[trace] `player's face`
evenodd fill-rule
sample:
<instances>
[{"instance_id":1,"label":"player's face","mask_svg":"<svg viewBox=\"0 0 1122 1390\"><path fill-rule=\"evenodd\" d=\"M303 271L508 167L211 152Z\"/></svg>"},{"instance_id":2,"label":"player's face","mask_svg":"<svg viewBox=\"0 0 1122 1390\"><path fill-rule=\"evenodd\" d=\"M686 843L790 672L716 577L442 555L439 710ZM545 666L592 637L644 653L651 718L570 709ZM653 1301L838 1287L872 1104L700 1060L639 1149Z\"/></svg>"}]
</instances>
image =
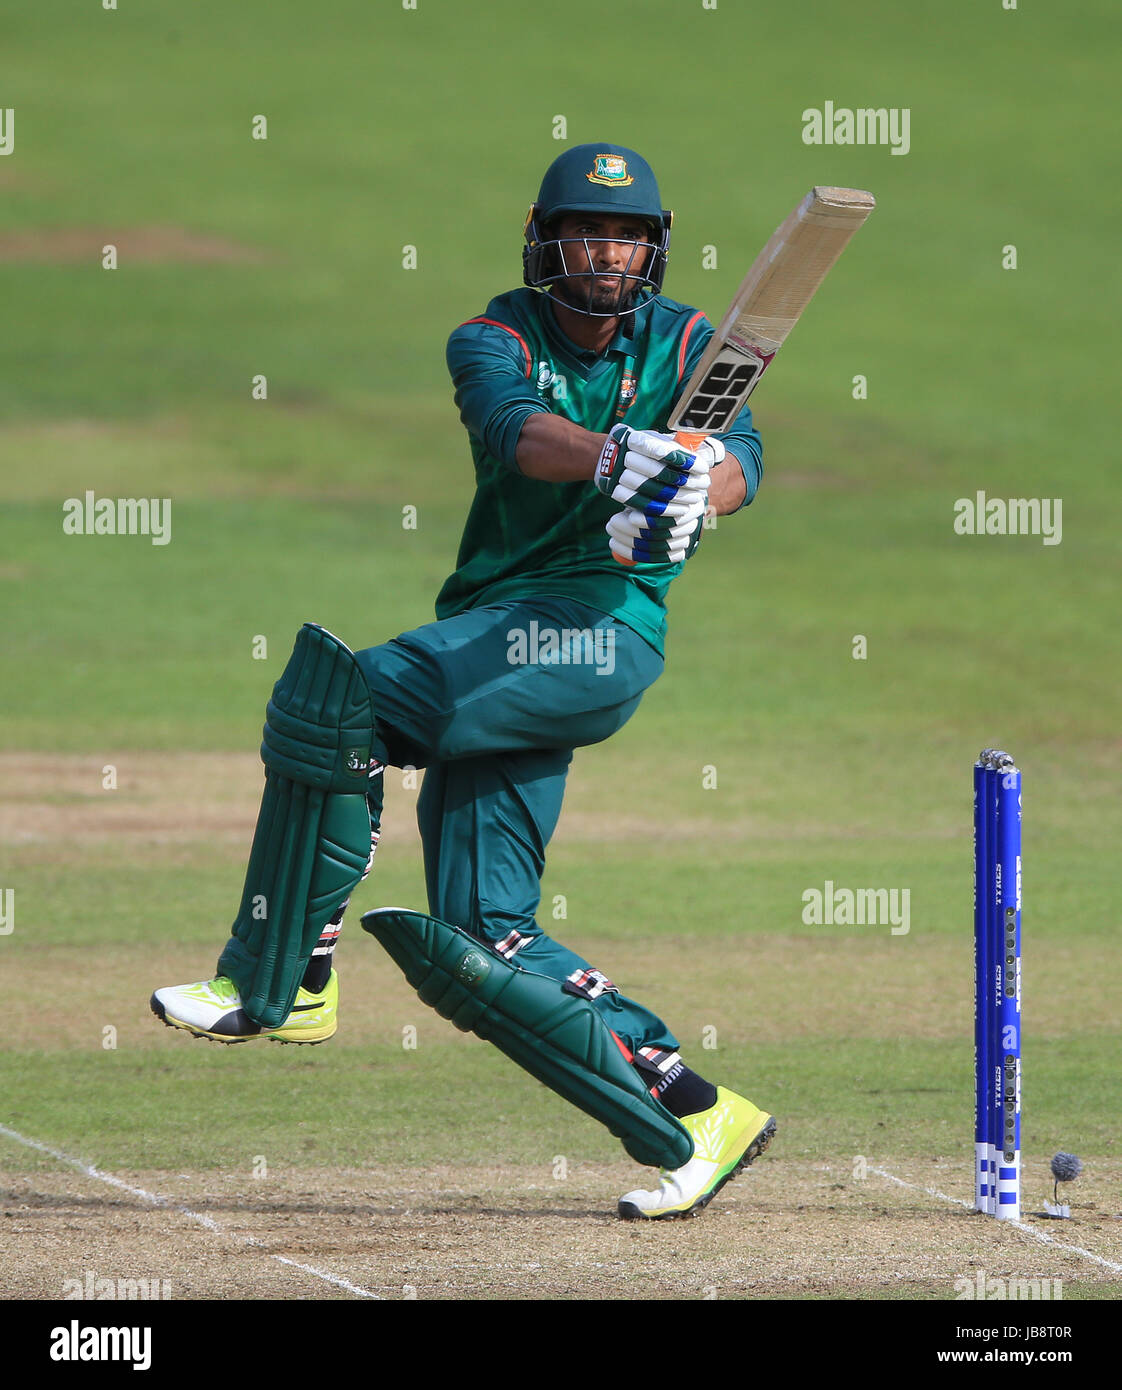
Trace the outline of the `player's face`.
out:
<instances>
[{"instance_id":1,"label":"player's face","mask_svg":"<svg viewBox=\"0 0 1122 1390\"><path fill-rule=\"evenodd\" d=\"M609 313L625 304L644 282L644 272L651 253L647 247L635 244L650 242L651 231L641 219L586 213L566 214L558 220L554 235L564 242L563 250L568 277L557 283L556 292L573 303L597 313ZM596 279L587 278L594 272Z\"/></svg>"}]
</instances>

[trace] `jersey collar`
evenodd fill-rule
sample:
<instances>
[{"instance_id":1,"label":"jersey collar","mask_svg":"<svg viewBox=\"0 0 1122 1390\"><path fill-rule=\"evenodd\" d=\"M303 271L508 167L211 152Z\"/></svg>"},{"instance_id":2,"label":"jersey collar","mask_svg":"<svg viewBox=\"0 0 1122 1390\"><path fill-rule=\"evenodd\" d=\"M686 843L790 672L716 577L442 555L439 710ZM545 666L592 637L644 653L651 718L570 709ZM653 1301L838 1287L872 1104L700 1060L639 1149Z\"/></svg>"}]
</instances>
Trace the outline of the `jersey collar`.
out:
<instances>
[{"instance_id":1,"label":"jersey collar","mask_svg":"<svg viewBox=\"0 0 1122 1390\"><path fill-rule=\"evenodd\" d=\"M571 356L584 365L591 365L607 355L634 356L636 343L640 338L645 317L650 311L653 301L642 306L634 313L621 318L615 334L601 354L582 348L568 337L557 321L549 295L539 295L542 302L541 317L548 336Z\"/></svg>"}]
</instances>

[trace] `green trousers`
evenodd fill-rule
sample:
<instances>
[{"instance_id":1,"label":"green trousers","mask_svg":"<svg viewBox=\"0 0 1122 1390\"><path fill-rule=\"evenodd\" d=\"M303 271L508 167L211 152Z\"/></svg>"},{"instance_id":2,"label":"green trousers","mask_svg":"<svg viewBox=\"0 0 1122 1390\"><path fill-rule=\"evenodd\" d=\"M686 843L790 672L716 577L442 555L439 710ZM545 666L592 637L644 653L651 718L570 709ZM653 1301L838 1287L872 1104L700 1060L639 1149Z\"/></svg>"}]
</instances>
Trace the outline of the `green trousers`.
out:
<instances>
[{"instance_id":1,"label":"green trousers","mask_svg":"<svg viewBox=\"0 0 1122 1390\"><path fill-rule=\"evenodd\" d=\"M492 605L426 625L355 655L369 683L387 765L426 769L417 809L431 915L461 927L527 969L561 980L579 977L610 1027L634 1053L642 1046L677 1050L677 1041L656 1015L619 993L589 962L546 935L536 921L546 849L560 815L567 772L575 748L601 742L622 727L663 669L663 658L629 627L583 604L563 598L539 597ZM371 790L372 816L380 813L380 788ZM625 865L620 864L621 910L626 890Z\"/></svg>"}]
</instances>

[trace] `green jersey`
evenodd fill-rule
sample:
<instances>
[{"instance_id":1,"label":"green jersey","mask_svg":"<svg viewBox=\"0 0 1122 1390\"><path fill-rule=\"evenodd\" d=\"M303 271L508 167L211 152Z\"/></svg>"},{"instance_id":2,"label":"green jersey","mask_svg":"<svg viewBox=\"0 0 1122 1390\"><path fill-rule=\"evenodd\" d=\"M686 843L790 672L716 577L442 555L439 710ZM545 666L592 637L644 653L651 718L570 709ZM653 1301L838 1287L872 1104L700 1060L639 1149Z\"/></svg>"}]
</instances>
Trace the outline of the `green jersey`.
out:
<instances>
[{"instance_id":1,"label":"green jersey","mask_svg":"<svg viewBox=\"0 0 1122 1390\"><path fill-rule=\"evenodd\" d=\"M592 432L605 433L625 418L630 427L664 432L671 409L715 330L702 312L661 296L624 318L611 344L600 354L579 348L559 328L548 295L522 288L493 299L484 314L456 328L448 342L447 359L462 420L469 433L477 484L454 571L437 597L436 614L440 620L479 606L537 594L575 599L626 624L662 653L666 627L665 592L685 563L639 563L625 568L612 557L604 526L620 507L588 481L557 483L526 477L517 469L516 445L526 419L535 412L552 411ZM754 497L762 474L762 447L747 406L728 431L717 436L744 471L747 504Z\"/></svg>"}]
</instances>

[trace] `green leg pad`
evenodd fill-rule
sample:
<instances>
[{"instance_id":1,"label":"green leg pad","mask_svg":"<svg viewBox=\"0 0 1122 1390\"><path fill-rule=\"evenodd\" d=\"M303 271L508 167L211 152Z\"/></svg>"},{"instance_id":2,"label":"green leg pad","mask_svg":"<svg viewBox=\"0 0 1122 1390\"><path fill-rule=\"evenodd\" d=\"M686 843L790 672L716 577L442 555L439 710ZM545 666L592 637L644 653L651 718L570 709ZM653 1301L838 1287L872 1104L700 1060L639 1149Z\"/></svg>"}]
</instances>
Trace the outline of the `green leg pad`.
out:
<instances>
[{"instance_id":1,"label":"green leg pad","mask_svg":"<svg viewBox=\"0 0 1122 1390\"><path fill-rule=\"evenodd\" d=\"M361 925L385 947L423 1001L463 1031L470 1031L490 1042L544 1084L610 1129L633 1159L644 1165L676 1169L691 1159L694 1143L685 1128L652 1096L590 1000L566 992L559 981L518 968L462 930L421 913L392 908L365 913Z\"/></svg>"},{"instance_id":2,"label":"green leg pad","mask_svg":"<svg viewBox=\"0 0 1122 1390\"><path fill-rule=\"evenodd\" d=\"M235 980L247 1014L264 1027L278 1027L291 1011L305 968L323 928L361 879L371 852L371 820L366 794L374 730L369 690L351 651L324 629L309 624L300 630L292 656L268 706L262 754L266 767L266 782L238 916L217 971Z\"/></svg>"}]
</instances>

